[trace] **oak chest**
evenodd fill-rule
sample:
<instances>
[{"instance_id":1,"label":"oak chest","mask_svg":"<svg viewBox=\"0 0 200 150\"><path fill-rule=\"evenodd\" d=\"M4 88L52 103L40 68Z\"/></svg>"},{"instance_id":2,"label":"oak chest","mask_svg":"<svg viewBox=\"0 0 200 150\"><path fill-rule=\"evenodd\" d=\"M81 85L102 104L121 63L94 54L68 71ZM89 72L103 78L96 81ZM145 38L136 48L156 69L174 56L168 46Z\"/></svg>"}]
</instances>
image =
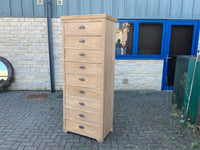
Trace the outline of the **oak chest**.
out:
<instances>
[{"instance_id":1,"label":"oak chest","mask_svg":"<svg viewBox=\"0 0 200 150\"><path fill-rule=\"evenodd\" d=\"M114 76L115 42L116 19L105 14L101 14L99 15L69 16L61 17L63 38L63 79L64 83L63 92L63 126L64 132L72 132L93 138L95 138L98 142L102 142L107 135L112 130L113 122L113 109L114 87Z\"/></svg>"}]
</instances>

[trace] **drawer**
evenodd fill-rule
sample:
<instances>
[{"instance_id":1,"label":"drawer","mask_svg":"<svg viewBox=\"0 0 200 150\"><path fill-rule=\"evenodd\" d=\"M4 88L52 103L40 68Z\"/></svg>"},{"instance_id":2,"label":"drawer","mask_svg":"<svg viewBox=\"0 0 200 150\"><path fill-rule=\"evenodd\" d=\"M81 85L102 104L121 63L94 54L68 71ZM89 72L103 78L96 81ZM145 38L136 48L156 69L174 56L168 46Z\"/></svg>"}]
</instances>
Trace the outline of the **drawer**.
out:
<instances>
[{"instance_id":1,"label":"drawer","mask_svg":"<svg viewBox=\"0 0 200 150\"><path fill-rule=\"evenodd\" d=\"M65 108L66 110L66 116L67 118L65 119L70 119L77 120L79 122L91 123L92 124L99 125L100 123L100 114L92 113L93 112L88 112L81 110L74 109L70 108Z\"/></svg>"},{"instance_id":2,"label":"drawer","mask_svg":"<svg viewBox=\"0 0 200 150\"><path fill-rule=\"evenodd\" d=\"M82 98L86 98L90 99L99 100L101 99L101 94L102 96L101 92L102 94L101 90L87 88L75 86L66 86L66 96L73 96Z\"/></svg>"},{"instance_id":3,"label":"drawer","mask_svg":"<svg viewBox=\"0 0 200 150\"><path fill-rule=\"evenodd\" d=\"M99 126L95 126L83 123L80 123L75 121L69 120L67 118L66 122L66 126L67 130L70 130L68 131L73 132L79 134L84 135L88 137L99 138L100 129Z\"/></svg>"},{"instance_id":4,"label":"drawer","mask_svg":"<svg viewBox=\"0 0 200 150\"><path fill-rule=\"evenodd\" d=\"M79 109L81 109L92 112L100 113L100 102L89 100L84 99L80 98L70 97L72 96L67 96L65 97L66 105L66 106L73 107Z\"/></svg>"},{"instance_id":5,"label":"drawer","mask_svg":"<svg viewBox=\"0 0 200 150\"><path fill-rule=\"evenodd\" d=\"M101 63L103 60L103 51L93 50L77 50L65 49L64 56L65 60L72 61L87 62L92 62Z\"/></svg>"},{"instance_id":6,"label":"drawer","mask_svg":"<svg viewBox=\"0 0 200 150\"><path fill-rule=\"evenodd\" d=\"M102 33L103 26L102 22L79 22L77 23L65 23L65 35L101 35Z\"/></svg>"},{"instance_id":7,"label":"drawer","mask_svg":"<svg viewBox=\"0 0 200 150\"><path fill-rule=\"evenodd\" d=\"M66 62L64 63L65 67L64 65L65 73L79 74L90 75L102 76L101 75L101 64L93 64L89 63L77 62Z\"/></svg>"},{"instance_id":8,"label":"drawer","mask_svg":"<svg viewBox=\"0 0 200 150\"><path fill-rule=\"evenodd\" d=\"M66 83L67 85L71 85L87 87L100 89L101 87L101 78L98 76L92 76L77 74L65 74Z\"/></svg>"},{"instance_id":9,"label":"drawer","mask_svg":"<svg viewBox=\"0 0 200 150\"><path fill-rule=\"evenodd\" d=\"M65 44L64 42L65 46L65 47L70 48L85 49L93 49L102 50L103 46L102 39L102 37L92 37L76 36L70 36L72 37L65 36Z\"/></svg>"}]
</instances>

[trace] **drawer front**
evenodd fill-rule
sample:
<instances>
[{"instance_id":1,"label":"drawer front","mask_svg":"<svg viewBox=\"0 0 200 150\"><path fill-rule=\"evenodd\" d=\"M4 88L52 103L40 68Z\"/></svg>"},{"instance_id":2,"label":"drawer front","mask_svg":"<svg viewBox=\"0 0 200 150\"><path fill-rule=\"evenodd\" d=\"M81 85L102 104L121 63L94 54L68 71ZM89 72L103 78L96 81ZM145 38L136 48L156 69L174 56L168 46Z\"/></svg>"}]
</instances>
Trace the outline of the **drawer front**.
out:
<instances>
[{"instance_id":1,"label":"drawer front","mask_svg":"<svg viewBox=\"0 0 200 150\"><path fill-rule=\"evenodd\" d=\"M72 37L65 36L65 47L71 48L84 49L93 49L102 50L103 47L101 46L103 45L102 42L102 37L92 37L76 36L70 36Z\"/></svg>"},{"instance_id":2,"label":"drawer front","mask_svg":"<svg viewBox=\"0 0 200 150\"><path fill-rule=\"evenodd\" d=\"M92 89L88 88L81 87L71 86L66 86L66 96L74 96L82 98L86 98L90 99L99 100L101 99L101 90Z\"/></svg>"},{"instance_id":3,"label":"drawer front","mask_svg":"<svg viewBox=\"0 0 200 150\"><path fill-rule=\"evenodd\" d=\"M64 79L66 79L66 83L67 85L71 85L87 87L100 89L101 87L101 78L98 76L90 76L86 75L74 74L65 74L66 78Z\"/></svg>"},{"instance_id":4,"label":"drawer front","mask_svg":"<svg viewBox=\"0 0 200 150\"><path fill-rule=\"evenodd\" d=\"M100 128L97 126L89 125L84 123L80 123L75 121L69 120L67 118L66 122L66 126L67 130L68 130L75 133L87 136L88 137L99 138L100 134Z\"/></svg>"},{"instance_id":5,"label":"drawer front","mask_svg":"<svg viewBox=\"0 0 200 150\"><path fill-rule=\"evenodd\" d=\"M100 103L95 101L89 100L78 98L73 97L69 96L66 96L66 106L73 107L75 108L84 110L97 113L100 113Z\"/></svg>"},{"instance_id":6,"label":"drawer front","mask_svg":"<svg viewBox=\"0 0 200 150\"><path fill-rule=\"evenodd\" d=\"M65 23L65 35L100 35L102 34L103 24L102 22L79 22L77 23Z\"/></svg>"},{"instance_id":7,"label":"drawer front","mask_svg":"<svg viewBox=\"0 0 200 150\"><path fill-rule=\"evenodd\" d=\"M77 50L65 49L65 55L64 53L65 60L72 61L87 62L94 62L101 63L103 60L103 51L93 50Z\"/></svg>"},{"instance_id":8,"label":"drawer front","mask_svg":"<svg viewBox=\"0 0 200 150\"><path fill-rule=\"evenodd\" d=\"M92 64L88 63L76 62L65 62L64 66L65 64L64 70L65 68L65 73L79 74L92 75L101 76L101 64Z\"/></svg>"},{"instance_id":9,"label":"drawer front","mask_svg":"<svg viewBox=\"0 0 200 150\"><path fill-rule=\"evenodd\" d=\"M66 116L67 118L65 119L70 119L77 120L79 122L91 123L92 124L99 125L100 123L100 114L93 113L80 110L68 108L66 108Z\"/></svg>"}]
</instances>

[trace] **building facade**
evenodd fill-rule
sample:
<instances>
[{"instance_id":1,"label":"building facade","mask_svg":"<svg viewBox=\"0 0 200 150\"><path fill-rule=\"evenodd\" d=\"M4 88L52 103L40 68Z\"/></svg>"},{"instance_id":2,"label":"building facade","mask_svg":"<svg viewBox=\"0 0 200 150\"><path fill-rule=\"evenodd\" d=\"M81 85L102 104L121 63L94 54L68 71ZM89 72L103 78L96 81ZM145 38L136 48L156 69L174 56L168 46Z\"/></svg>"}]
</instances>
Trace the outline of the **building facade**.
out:
<instances>
[{"instance_id":1,"label":"building facade","mask_svg":"<svg viewBox=\"0 0 200 150\"><path fill-rule=\"evenodd\" d=\"M115 90L159 90L172 89L173 85L173 72L175 63L174 58L178 55L196 55L199 47L200 50L199 35L199 27L200 9L198 9L200 5L200 0L168 0L142 0L140 1L134 0L52 0L52 24L53 44L55 79L55 84L56 90L62 90L62 33L60 16L75 15L100 14L103 13L119 18L116 27L117 36L116 41L120 38L122 44L121 53L116 55L115 66ZM10 88L12 90L50 90L50 77L49 58L46 9L47 5L46 0L29 0L0 0L0 55L9 60L13 66L15 71L15 78L13 83Z\"/></svg>"}]
</instances>

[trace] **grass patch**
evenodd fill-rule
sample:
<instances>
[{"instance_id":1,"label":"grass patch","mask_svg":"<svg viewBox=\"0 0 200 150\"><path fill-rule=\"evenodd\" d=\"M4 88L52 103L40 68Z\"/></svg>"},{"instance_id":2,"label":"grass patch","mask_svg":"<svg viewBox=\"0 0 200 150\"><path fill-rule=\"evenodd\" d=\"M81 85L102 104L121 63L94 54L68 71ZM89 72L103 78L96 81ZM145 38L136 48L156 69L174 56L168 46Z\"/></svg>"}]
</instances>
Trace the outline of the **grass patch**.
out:
<instances>
[{"instance_id":1,"label":"grass patch","mask_svg":"<svg viewBox=\"0 0 200 150\"><path fill-rule=\"evenodd\" d=\"M83 144L78 147L82 148L85 148L85 145Z\"/></svg>"},{"instance_id":2,"label":"grass patch","mask_svg":"<svg viewBox=\"0 0 200 150\"><path fill-rule=\"evenodd\" d=\"M152 94L150 91L146 91L146 95L149 96L153 95Z\"/></svg>"},{"instance_id":3,"label":"grass patch","mask_svg":"<svg viewBox=\"0 0 200 150\"><path fill-rule=\"evenodd\" d=\"M134 94L130 97L135 98L136 98L136 96Z\"/></svg>"},{"instance_id":4,"label":"grass patch","mask_svg":"<svg viewBox=\"0 0 200 150\"><path fill-rule=\"evenodd\" d=\"M57 97L58 96L54 95L49 98L53 99L56 99Z\"/></svg>"}]
</instances>

